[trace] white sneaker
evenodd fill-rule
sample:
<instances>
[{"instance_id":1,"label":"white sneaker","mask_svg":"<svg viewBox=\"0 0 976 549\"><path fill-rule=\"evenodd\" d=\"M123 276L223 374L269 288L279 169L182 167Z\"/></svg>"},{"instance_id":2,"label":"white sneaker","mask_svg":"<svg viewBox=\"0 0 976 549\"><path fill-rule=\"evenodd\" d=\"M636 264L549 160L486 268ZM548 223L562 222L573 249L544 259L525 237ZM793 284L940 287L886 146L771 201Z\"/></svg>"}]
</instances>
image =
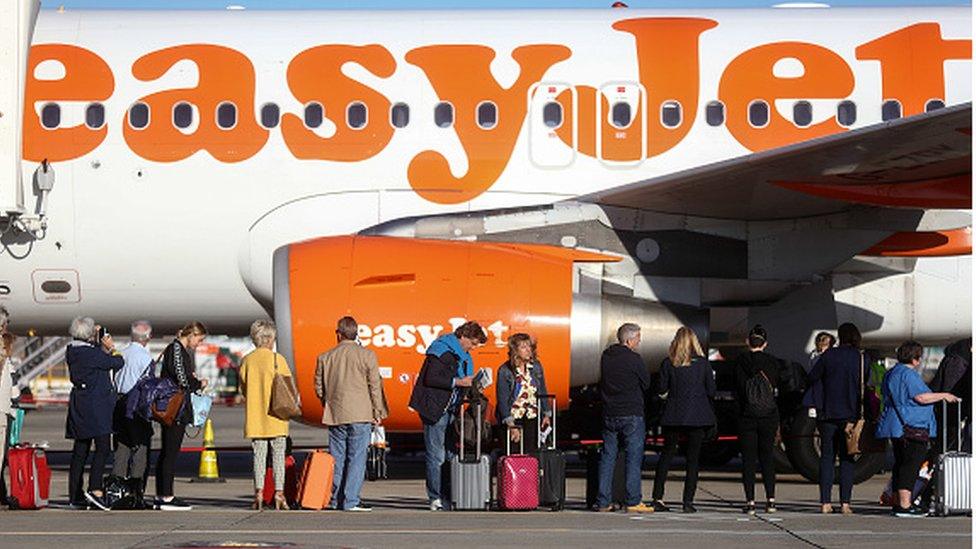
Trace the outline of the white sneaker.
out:
<instances>
[{"instance_id":1,"label":"white sneaker","mask_svg":"<svg viewBox=\"0 0 976 549\"><path fill-rule=\"evenodd\" d=\"M441 501L440 499L436 499L432 501L431 501L429 507L431 511L439 511L443 510L443 506Z\"/></svg>"},{"instance_id":2,"label":"white sneaker","mask_svg":"<svg viewBox=\"0 0 976 549\"><path fill-rule=\"evenodd\" d=\"M345 510L347 511L352 512L371 512L372 508L368 506L362 505L357 505L351 508Z\"/></svg>"}]
</instances>

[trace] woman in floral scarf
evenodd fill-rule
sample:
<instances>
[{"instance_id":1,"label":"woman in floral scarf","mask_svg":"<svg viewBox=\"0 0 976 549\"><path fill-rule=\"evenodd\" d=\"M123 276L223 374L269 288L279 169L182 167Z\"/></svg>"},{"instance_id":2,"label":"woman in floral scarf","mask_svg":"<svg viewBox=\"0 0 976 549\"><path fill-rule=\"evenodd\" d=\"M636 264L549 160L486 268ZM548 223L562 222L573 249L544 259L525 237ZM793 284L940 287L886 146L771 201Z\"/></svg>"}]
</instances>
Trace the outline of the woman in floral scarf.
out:
<instances>
[{"instance_id":1,"label":"woman in floral scarf","mask_svg":"<svg viewBox=\"0 0 976 549\"><path fill-rule=\"evenodd\" d=\"M508 360L498 368L496 388L497 413L500 424L507 427L512 442L518 443L524 434L524 452L537 452L540 445L539 434L540 414L542 433L548 433L552 411L548 399L542 398L547 392L543 368L537 357L535 341L528 334L518 333L511 336L508 341Z\"/></svg>"}]
</instances>

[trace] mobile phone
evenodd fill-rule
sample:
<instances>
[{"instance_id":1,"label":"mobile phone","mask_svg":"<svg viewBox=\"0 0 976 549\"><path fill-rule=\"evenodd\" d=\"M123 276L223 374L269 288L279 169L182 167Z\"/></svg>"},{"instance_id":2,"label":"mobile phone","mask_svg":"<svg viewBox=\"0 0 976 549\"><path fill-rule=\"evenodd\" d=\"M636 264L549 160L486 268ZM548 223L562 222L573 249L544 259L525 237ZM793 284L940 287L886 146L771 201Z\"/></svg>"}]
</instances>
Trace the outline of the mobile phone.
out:
<instances>
[{"instance_id":1,"label":"mobile phone","mask_svg":"<svg viewBox=\"0 0 976 549\"><path fill-rule=\"evenodd\" d=\"M97 341L100 342L104 340L105 338L110 336L110 334L107 330L107 329L103 327L99 327Z\"/></svg>"}]
</instances>

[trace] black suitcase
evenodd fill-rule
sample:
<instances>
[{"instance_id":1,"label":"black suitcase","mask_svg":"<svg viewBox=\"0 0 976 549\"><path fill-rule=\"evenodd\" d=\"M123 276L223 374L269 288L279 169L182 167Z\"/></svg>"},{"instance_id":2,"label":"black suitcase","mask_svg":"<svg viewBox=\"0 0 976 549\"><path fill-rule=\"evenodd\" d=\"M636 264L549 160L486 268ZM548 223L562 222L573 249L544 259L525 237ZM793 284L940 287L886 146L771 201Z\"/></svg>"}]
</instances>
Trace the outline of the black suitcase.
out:
<instances>
[{"instance_id":1,"label":"black suitcase","mask_svg":"<svg viewBox=\"0 0 976 549\"><path fill-rule=\"evenodd\" d=\"M599 464L603 452L602 444L591 445L585 450L586 474L586 488L585 499L587 509L592 508L596 502L599 490ZM613 477L611 493L611 504L620 507L625 506L626 498L625 473L625 452L620 451L617 457Z\"/></svg>"},{"instance_id":2,"label":"black suitcase","mask_svg":"<svg viewBox=\"0 0 976 549\"><path fill-rule=\"evenodd\" d=\"M565 506L566 494L566 459L564 453L556 448L556 399L554 395L537 395L541 398L552 399L552 428L549 435L549 444L546 444L541 435L541 413L539 417L538 442L540 446L538 453L538 460L540 469L539 492L539 507L547 507L554 511L562 510Z\"/></svg>"}]
</instances>

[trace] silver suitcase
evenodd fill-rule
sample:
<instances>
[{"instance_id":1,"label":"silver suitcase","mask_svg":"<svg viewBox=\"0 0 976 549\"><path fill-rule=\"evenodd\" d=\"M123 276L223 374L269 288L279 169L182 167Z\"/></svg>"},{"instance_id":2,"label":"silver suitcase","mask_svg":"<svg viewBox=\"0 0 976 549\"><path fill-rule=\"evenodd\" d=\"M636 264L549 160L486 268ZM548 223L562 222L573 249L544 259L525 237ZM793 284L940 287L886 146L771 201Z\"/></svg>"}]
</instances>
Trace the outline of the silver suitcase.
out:
<instances>
[{"instance_id":1,"label":"silver suitcase","mask_svg":"<svg viewBox=\"0 0 976 549\"><path fill-rule=\"evenodd\" d=\"M957 404L957 426L956 449L950 452L947 447L947 429L942 428L942 452L939 456L936 464L937 488L935 511L938 516L944 516L964 514L971 514L972 510L970 486L971 454L960 451L961 445L961 415L962 401ZM943 400L943 428L948 422L948 416L947 403Z\"/></svg>"},{"instance_id":2,"label":"silver suitcase","mask_svg":"<svg viewBox=\"0 0 976 549\"><path fill-rule=\"evenodd\" d=\"M464 418L463 409L464 403L462 403L460 417L460 437L461 441L459 454L451 460L450 471L452 510L489 510L491 501L491 473L489 456L481 453L481 418L483 417L479 402L476 425L477 434L475 455L473 459L466 459L464 453Z\"/></svg>"}]
</instances>

